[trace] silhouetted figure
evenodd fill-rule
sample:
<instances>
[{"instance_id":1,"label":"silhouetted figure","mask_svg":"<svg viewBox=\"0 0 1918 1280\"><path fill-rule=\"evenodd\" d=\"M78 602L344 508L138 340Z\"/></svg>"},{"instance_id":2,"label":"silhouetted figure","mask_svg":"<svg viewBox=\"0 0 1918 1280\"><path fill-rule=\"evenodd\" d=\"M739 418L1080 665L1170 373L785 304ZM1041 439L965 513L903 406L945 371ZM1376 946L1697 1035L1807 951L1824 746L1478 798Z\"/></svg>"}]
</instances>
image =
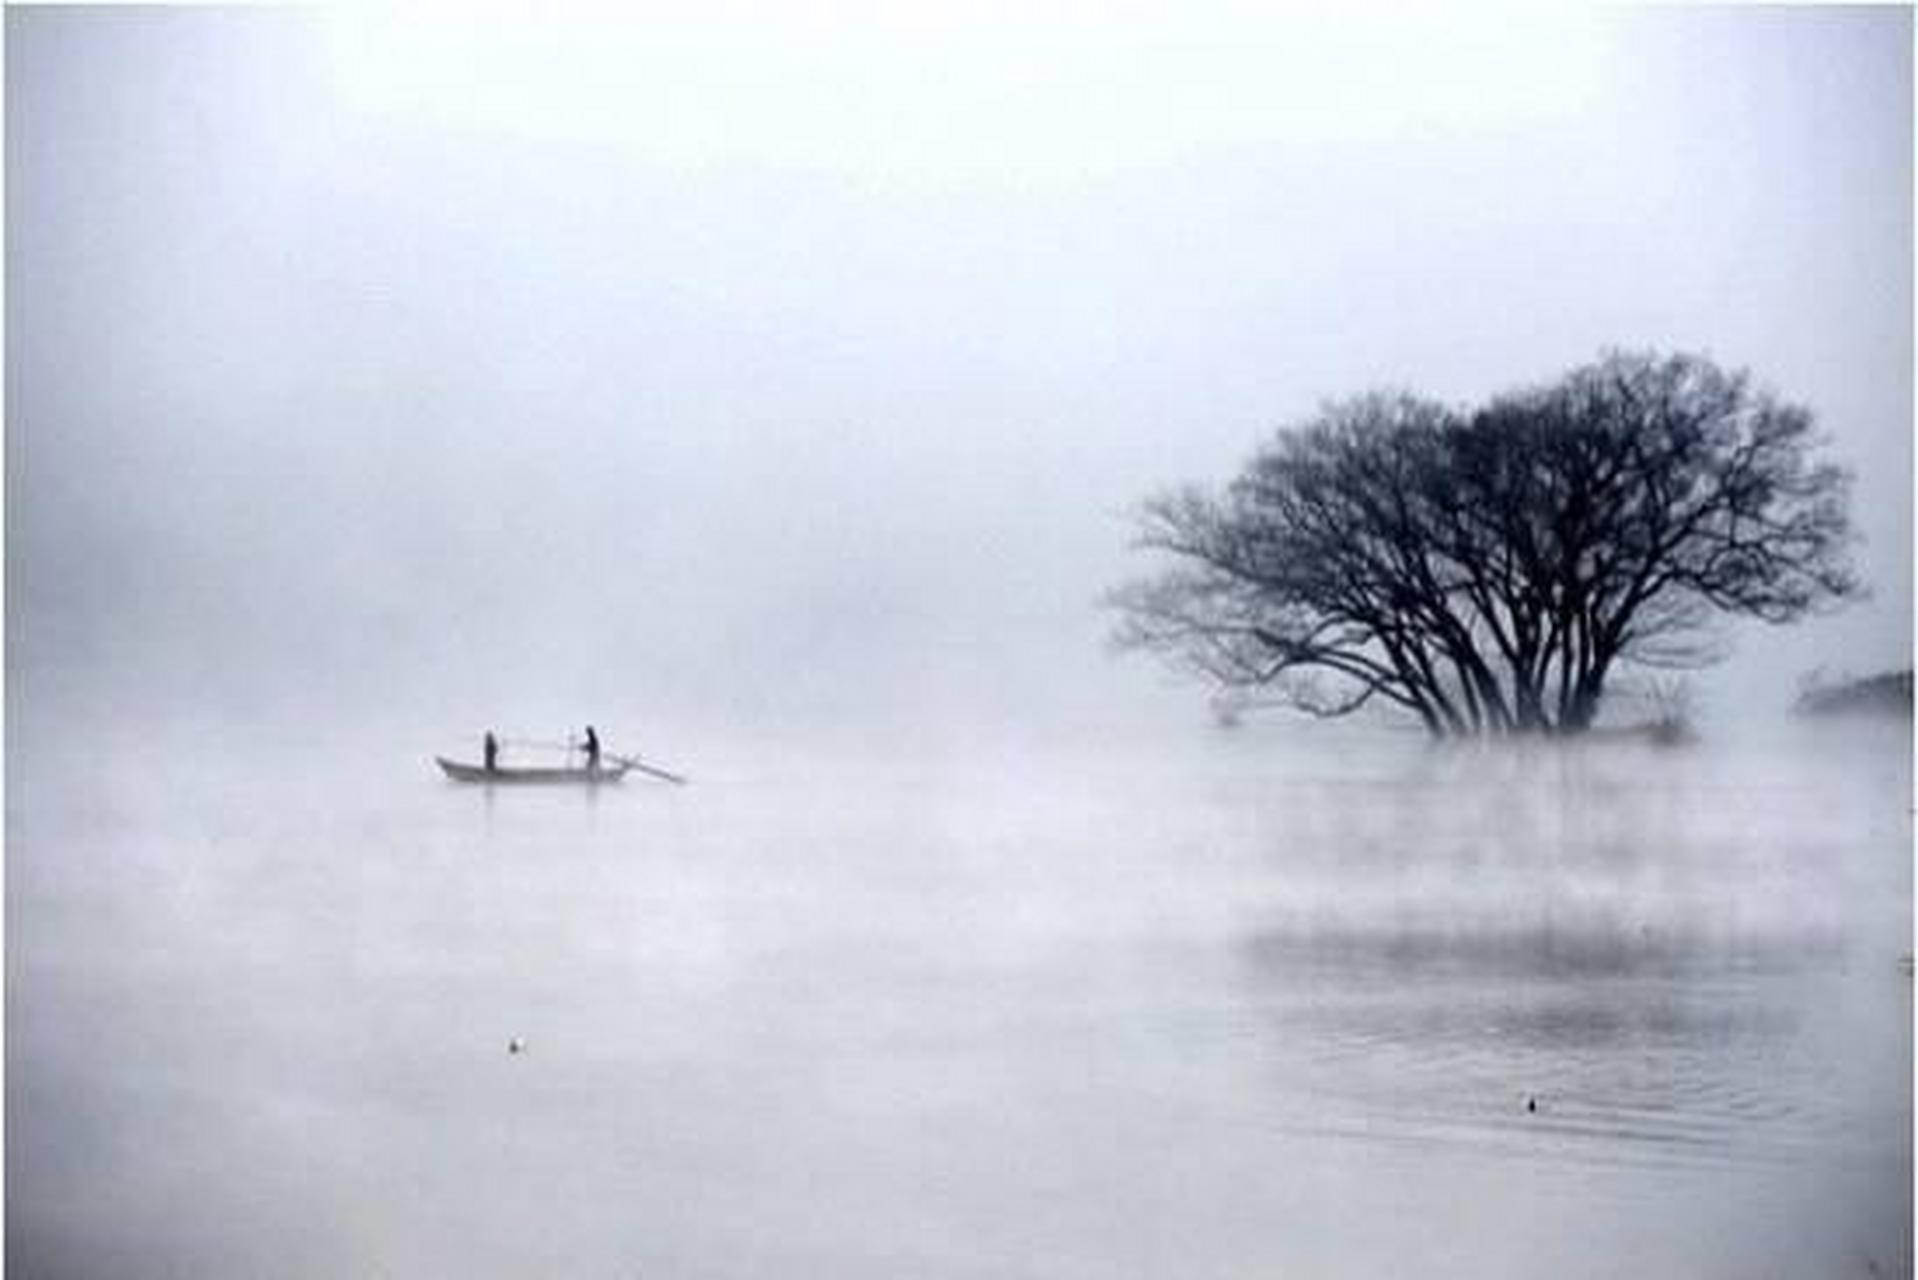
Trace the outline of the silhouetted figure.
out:
<instances>
[{"instance_id":1,"label":"silhouetted figure","mask_svg":"<svg viewBox=\"0 0 1918 1280\"><path fill-rule=\"evenodd\" d=\"M487 772L497 772L498 741L492 731L487 731L484 737L484 767Z\"/></svg>"},{"instance_id":2,"label":"silhouetted figure","mask_svg":"<svg viewBox=\"0 0 1918 1280\"><path fill-rule=\"evenodd\" d=\"M587 761L587 770L592 771L598 771L600 764L600 744L595 729L589 725L585 731L585 740L584 749Z\"/></svg>"}]
</instances>

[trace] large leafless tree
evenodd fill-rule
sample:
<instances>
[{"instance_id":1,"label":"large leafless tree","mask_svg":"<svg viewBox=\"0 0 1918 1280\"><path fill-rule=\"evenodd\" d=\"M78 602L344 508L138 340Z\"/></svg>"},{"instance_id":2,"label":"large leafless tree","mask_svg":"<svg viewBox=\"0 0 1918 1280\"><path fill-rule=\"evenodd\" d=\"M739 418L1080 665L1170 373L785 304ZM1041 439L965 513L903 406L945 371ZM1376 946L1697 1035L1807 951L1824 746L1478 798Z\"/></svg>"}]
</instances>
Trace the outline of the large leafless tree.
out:
<instances>
[{"instance_id":1,"label":"large leafless tree","mask_svg":"<svg viewBox=\"0 0 1918 1280\"><path fill-rule=\"evenodd\" d=\"M1231 692L1334 717L1373 703L1398 705L1439 736L1481 732L1579 732L1592 726L1608 681L1623 662L1667 668L1704 665L1722 654L1713 620L1734 614L1782 623L1859 593L1845 553L1850 539L1847 474L1822 460L1811 414L1698 357L1615 354L1546 386L1505 395L1469 413L1403 394L1370 394L1327 407L1317 419L1280 435L1221 493L1187 489L1145 504L1140 543L1168 561L1160 573L1115 591L1122 642L1159 651Z\"/></svg>"}]
</instances>

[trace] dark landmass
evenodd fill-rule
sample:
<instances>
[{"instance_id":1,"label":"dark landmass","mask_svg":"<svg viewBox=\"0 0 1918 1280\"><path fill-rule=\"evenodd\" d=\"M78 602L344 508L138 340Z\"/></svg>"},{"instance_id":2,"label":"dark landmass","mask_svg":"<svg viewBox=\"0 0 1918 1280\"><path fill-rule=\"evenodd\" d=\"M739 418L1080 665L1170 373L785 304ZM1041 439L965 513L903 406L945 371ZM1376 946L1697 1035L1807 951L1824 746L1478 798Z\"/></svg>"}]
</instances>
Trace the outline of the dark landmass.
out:
<instances>
[{"instance_id":1,"label":"dark landmass","mask_svg":"<svg viewBox=\"0 0 1918 1280\"><path fill-rule=\"evenodd\" d=\"M1913 671L1909 669L1810 689L1799 698L1795 708L1799 714L1823 716L1836 715L1899 715L1910 717L1913 712Z\"/></svg>"}]
</instances>

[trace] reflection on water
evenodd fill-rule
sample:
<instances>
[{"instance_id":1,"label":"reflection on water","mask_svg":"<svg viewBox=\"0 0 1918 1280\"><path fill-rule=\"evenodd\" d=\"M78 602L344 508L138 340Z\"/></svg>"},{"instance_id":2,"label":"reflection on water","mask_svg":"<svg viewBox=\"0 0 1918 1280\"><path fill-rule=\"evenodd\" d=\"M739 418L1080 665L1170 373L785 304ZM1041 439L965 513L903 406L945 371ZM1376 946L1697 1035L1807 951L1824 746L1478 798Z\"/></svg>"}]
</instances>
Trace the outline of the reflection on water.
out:
<instances>
[{"instance_id":1,"label":"reflection on water","mask_svg":"<svg viewBox=\"0 0 1918 1280\"><path fill-rule=\"evenodd\" d=\"M707 743L696 786L494 793L448 785L365 744L292 768L249 742L105 779L53 748L15 760L8 819L8 1261L24 1275L659 1275L670 1276L1871 1275L1910 1269L1909 763L1901 735L1865 732L1715 753L1448 751L1386 734L1251 731L1133 742Z\"/></svg>"}]
</instances>

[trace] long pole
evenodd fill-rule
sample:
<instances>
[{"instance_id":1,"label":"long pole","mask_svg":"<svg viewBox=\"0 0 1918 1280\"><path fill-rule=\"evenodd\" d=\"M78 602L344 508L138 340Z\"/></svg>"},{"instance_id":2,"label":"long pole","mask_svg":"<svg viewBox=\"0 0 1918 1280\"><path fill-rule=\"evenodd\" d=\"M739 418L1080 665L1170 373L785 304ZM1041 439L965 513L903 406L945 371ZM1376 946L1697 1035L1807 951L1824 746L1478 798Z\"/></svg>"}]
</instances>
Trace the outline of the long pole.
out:
<instances>
[{"instance_id":1,"label":"long pole","mask_svg":"<svg viewBox=\"0 0 1918 1280\"><path fill-rule=\"evenodd\" d=\"M608 753L608 758L642 772L676 785L685 785L688 780L681 776L646 764L634 758Z\"/></svg>"}]
</instances>

